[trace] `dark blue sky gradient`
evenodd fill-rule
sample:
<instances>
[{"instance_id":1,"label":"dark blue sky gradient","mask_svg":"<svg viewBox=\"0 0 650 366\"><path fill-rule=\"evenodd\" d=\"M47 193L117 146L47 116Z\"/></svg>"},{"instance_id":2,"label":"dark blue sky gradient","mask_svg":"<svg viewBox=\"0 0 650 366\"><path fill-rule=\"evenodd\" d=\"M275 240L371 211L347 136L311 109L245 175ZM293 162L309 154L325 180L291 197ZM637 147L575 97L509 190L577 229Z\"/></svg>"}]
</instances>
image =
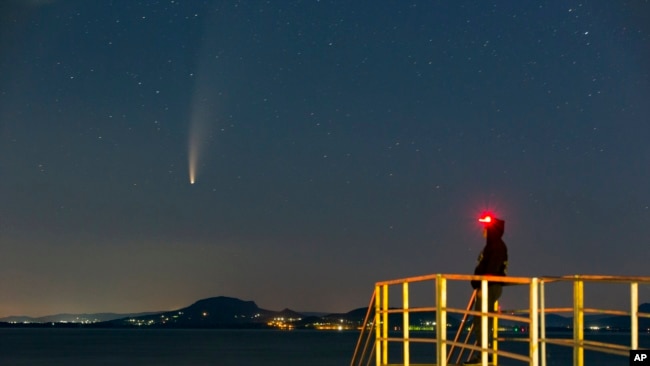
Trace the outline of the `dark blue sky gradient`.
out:
<instances>
[{"instance_id":1,"label":"dark blue sky gradient","mask_svg":"<svg viewBox=\"0 0 650 366\"><path fill-rule=\"evenodd\" d=\"M0 5L0 288L0 315L42 315L63 312L128 312L175 309L205 297L223 295L256 301L261 308L343 312L367 304L376 281L433 273L471 273L484 242L475 218L487 208L505 219L511 276L530 276L574 274L649 275L650 210L650 4L646 1L439 2L423 1L156 1L12 0ZM198 159L197 183L188 184L188 144L190 123L203 124L206 144ZM615 308L628 306L623 299L597 291L586 300ZM505 292L501 306L509 308L524 304L515 291ZM450 295L465 301L471 288L461 283ZM641 301L650 302L650 289L641 287Z\"/></svg>"}]
</instances>

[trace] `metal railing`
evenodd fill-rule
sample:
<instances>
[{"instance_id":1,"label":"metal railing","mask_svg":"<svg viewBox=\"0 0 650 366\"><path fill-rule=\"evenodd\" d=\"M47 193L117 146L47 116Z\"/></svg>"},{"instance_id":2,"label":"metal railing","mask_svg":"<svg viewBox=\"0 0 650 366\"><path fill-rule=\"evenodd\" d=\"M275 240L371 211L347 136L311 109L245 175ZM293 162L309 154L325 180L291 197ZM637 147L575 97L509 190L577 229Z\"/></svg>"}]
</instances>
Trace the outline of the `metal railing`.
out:
<instances>
[{"instance_id":1,"label":"metal railing","mask_svg":"<svg viewBox=\"0 0 650 366\"><path fill-rule=\"evenodd\" d=\"M455 347L461 350L455 363L459 363L463 351L480 352L481 365L496 365L499 357L522 361L531 366L546 366L546 344L573 347L573 366L584 366L584 349L624 356L629 356L629 350L638 349L639 317L650 318L650 313L639 312L639 285L650 285L650 277L592 276L579 275L556 277L506 277L453 274L434 274L380 282L376 284L350 366L371 365L374 359L375 366L400 365L408 366L416 364L411 362L411 348L413 344L422 343L435 344L435 359L429 363L416 365L451 365L451 357ZM489 312L487 296L481 296L480 311L472 310L474 294L466 308L456 308L448 306L448 283L452 281L467 282L478 279L481 284L480 291L487 294L488 282L500 282L505 286L526 286L528 294L528 309ZM630 317L630 345L585 340L584 314L624 315ZM609 283L630 285L629 311L610 310L584 307L584 283ZM572 338L546 338L546 314L573 313ZM572 306L546 308L546 293L557 283L572 283L573 291ZM410 315L419 312L435 312L435 339L430 335L411 332ZM436 292L431 306L411 306L410 287L417 283L431 283ZM503 338L498 335L498 320L504 320L524 324L528 334L525 338ZM476 344L468 343L469 333L463 342L459 341L460 334L465 328L467 316L481 316L481 334ZM498 349L499 341L525 341L529 344L527 352L520 353ZM448 314L460 314L463 318L454 340L447 340ZM401 287L401 305L389 307L389 288ZM389 360L389 345L401 343L401 361ZM402 336L395 336L389 325L390 320L395 323L396 316L400 318L402 326L396 325ZM491 318L495 341L488 348L488 323ZM374 332L374 342L370 341Z\"/></svg>"},{"instance_id":2,"label":"metal railing","mask_svg":"<svg viewBox=\"0 0 650 366\"><path fill-rule=\"evenodd\" d=\"M573 313L572 339L552 338L546 338L546 331L545 316L541 316L541 336L544 341L541 345L544 357L545 355L546 344L556 344L573 348L573 366L584 366L584 351L588 350L628 357L629 351L639 349L639 318L650 318L650 313L639 312L639 285L650 285L650 277L585 275L573 275L558 277L544 277L540 284L540 307L542 315L564 313ZM630 341L629 346L606 342L599 342L585 339L585 325L584 318L585 314L592 314L630 316ZM614 310L585 307L585 283L594 284L612 284L629 286L629 311ZM546 284L559 283L572 282L573 292L573 301L571 307L545 308L545 292ZM546 366L546 356L541 361L541 366Z\"/></svg>"}]
</instances>

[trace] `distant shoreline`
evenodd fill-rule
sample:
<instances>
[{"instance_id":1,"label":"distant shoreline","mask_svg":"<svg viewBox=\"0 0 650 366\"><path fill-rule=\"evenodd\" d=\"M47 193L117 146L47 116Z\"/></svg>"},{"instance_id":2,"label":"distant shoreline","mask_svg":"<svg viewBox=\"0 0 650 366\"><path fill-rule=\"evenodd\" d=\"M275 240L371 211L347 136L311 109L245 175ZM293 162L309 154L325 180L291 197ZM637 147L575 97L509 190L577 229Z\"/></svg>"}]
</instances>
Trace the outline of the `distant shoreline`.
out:
<instances>
[{"instance_id":1,"label":"distant shoreline","mask_svg":"<svg viewBox=\"0 0 650 366\"><path fill-rule=\"evenodd\" d=\"M313 327L303 327L286 330L280 329L263 324L234 325L204 326L157 325L147 326L122 326L113 324L101 323L90 324L49 322L45 323L14 323L0 322L0 329L89 329L142 330L242 330L299 331L338 332L358 332L358 329L317 329ZM600 329L596 330L589 328L585 328L584 332L590 334L618 333L623 334L627 334L631 333L631 329L620 328ZM564 327L547 327L545 332L572 334L573 329ZM515 335L528 334L528 331L519 331L512 329L500 330L499 334ZM436 330L413 330L412 328L411 333L434 333ZM459 328L450 327L447 332L456 332ZM650 333L650 330L640 330L639 334ZM401 332L397 329L396 333Z\"/></svg>"}]
</instances>

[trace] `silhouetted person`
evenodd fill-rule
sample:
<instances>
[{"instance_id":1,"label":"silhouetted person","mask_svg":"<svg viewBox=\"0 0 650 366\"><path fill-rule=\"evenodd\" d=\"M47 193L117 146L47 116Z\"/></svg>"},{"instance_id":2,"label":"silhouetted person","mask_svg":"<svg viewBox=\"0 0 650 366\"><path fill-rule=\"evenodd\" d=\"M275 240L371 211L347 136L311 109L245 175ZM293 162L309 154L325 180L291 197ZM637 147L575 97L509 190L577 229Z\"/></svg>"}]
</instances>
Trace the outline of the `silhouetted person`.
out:
<instances>
[{"instance_id":1,"label":"silhouetted person","mask_svg":"<svg viewBox=\"0 0 650 366\"><path fill-rule=\"evenodd\" d=\"M505 276L507 271L508 257L506 243L501 239L504 233L505 221L489 216L487 216L479 220L485 225L484 235L486 238L486 244L478 258L478 263L474 271L474 275L482 275ZM494 312L495 303L500 297L502 293L502 282L488 282L488 312ZM471 283L473 289L477 290L474 309L476 311L481 311L482 294L481 291L481 281L473 280ZM481 334L481 316L473 316L473 333L476 341L480 346ZM464 364L480 364L480 358L475 354L470 361ZM491 346L493 339L492 331L488 330L488 345ZM487 324L492 324L492 320L490 317Z\"/></svg>"}]
</instances>

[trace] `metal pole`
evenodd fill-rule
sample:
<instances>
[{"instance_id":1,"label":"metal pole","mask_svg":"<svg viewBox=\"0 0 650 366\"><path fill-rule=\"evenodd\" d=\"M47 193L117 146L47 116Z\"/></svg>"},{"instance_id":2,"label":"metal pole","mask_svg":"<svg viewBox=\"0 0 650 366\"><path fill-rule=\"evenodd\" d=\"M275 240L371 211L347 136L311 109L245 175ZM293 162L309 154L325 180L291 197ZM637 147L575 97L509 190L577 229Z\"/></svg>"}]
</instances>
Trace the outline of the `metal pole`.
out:
<instances>
[{"instance_id":1,"label":"metal pole","mask_svg":"<svg viewBox=\"0 0 650 366\"><path fill-rule=\"evenodd\" d=\"M573 366L584 366L584 350L583 346L584 334L584 282L578 279L577 274L574 279L573 294L573 339L574 343L573 354Z\"/></svg>"},{"instance_id":2,"label":"metal pole","mask_svg":"<svg viewBox=\"0 0 650 366\"><path fill-rule=\"evenodd\" d=\"M485 351L488 347L488 319L487 315L488 309L488 283L484 278L481 282L481 336L480 334L481 339L480 342L482 350L481 351L481 361L482 365L488 365L488 353Z\"/></svg>"},{"instance_id":3,"label":"metal pole","mask_svg":"<svg viewBox=\"0 0 650 366\"><path fill-rule=\"evenodd\" d=\"M388 286L386 283L383 287L383 293L382 306L383 310L382 317L383 317L382 330L383 343L382 348L382 364L387 364L388 362L388 312L389 307L388 294Z\"/></svg>"},{"instance_id":4,"label":"metal pole","mask_svg":"<svg viewBox=\"0 0 650 366\"><path fill-rule=\"evenodd\" d=\"M438 274L436 280L436 332L437 348L436 353L437 361L437 365L442 366L447 366L447 352L446 337L447 329L446 325L447 323L446 316L447 298L446 285L447 287L446 279L440 274Z\"/></svg>"},{"instance_id":5,"label":"metal pole","mask_svg":"<svg viewBox=\"0 0 650 366\"><path fill-rule=\"evenodd\" d=\"M631 349L634 350L638 349L638 330L639 332L638 323L638 307L639 309L638 300L638 282L632 282L630 287L631 289L631 312L630 316L631 320Z\"/></svg>"},{"instance_id":6,"label":"metal pole","mask_svg":"<svg viewBox=\"0 0 650 366\"><path fill-rule=\"evenodd\" d=\"M374 319L375 335L376 339L375 344L375 366L381 366L382 346L382 342L380 341L382 334L381 335L382 327L380 326L381 322L381 306L383 298L383 295L381 291L381 287L377 285L375 289L376 298L375 301L375 315Z\"/></svg>"},{"instance_id":7,"label":"metal pole","mask_svg":"<svg viewBox=\"0 0 650 366\"><path fill-rule=\"evenodd\" d=\"M540 351L541 359L541 366L546 366L546 333L545 310L545 294L544 290L545 286L544 280L540 280L539 284L540 296L540 326L541 348L541 353Z\"/></svg>"},{"instance_id":8,"label":"metal pole","mask_svg":"<svg viewBox=\"0 0 650 366\"><path fill-rule=\"evenodd\" d=\"M409 339L409 311L408 313L409 305L409 288L408 290L409 283L404 281L403 286L403 352L404 366L410 366Z\"/></svg>"},{"instance_id":9,"label":"metal pole","mask_svg":"<svg viewBox=\"0 0 650 366\"><path fill-rule=\"evenodd\" d=\"M493 340L491 349L496 352L492 354L492 365L497 365L498 361L498 353L497 355L498 347L498 316L496 316L492 318L492 338ZM498 301L496 301L492 310L496 313L498 313L498 305L499 307Z\"/></svg>"},{"instance_id":10,"label":"metal pole","mask_svg":"<svg viewBox=\"0 0 650 366\"><path fill-rule=\"evenodd\" d=\"M539 361L538 336L539 328L538 321L539 317L538 304L538 278L532 278L530 285L530 301L529 318L530 322L529 331L529 348L530 366L537 366Z\"/></svg>"}]
</instances>

